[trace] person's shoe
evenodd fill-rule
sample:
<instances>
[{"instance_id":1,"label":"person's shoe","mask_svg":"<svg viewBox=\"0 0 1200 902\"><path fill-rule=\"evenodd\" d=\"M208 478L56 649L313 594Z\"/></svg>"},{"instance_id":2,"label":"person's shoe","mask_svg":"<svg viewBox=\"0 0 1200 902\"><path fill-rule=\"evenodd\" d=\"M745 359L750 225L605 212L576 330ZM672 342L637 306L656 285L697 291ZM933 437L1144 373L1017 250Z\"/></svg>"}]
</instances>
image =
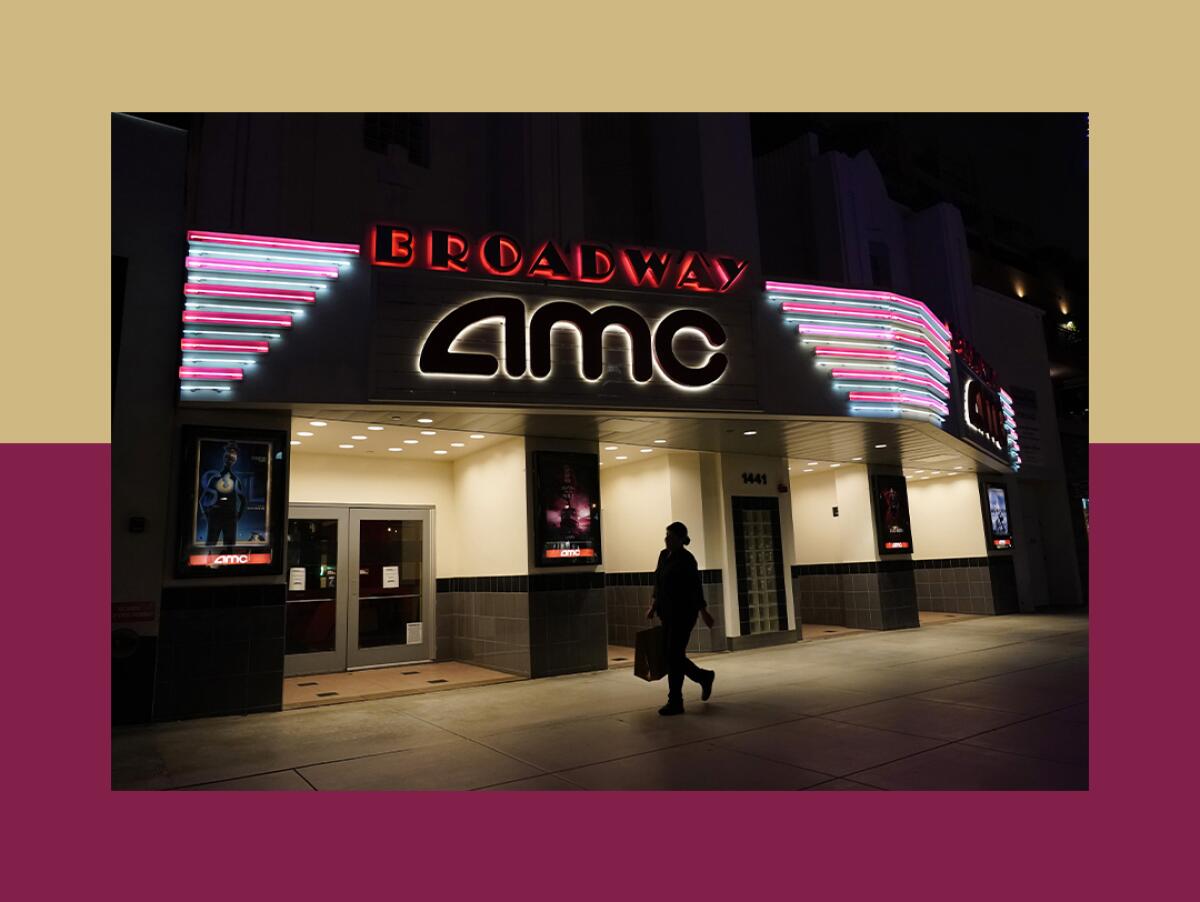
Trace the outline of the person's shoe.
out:
<instances>
[{"instance_id":1,"label":"person's shoe","mask_svg":"<svg viewBox=\"0 0 1200 902\"><path fill-rule=\"evenodd\" d=\"M684 713L684 708L682 703L673 703L669 702L659 709L658 713L663 716L667 716L680 715Z\"/></svg>"},{"instance_id":2,"label":"person's shoe","mask_svg":"<svg viewBox=\"0 0 1200 902\"><path fill-rule=\"evenodd\" d=\"M702 684L702 692L701 699L706 702L710 697L715 679L715 671L708 671L706 680Z\"/></svg>"}]
</instances>

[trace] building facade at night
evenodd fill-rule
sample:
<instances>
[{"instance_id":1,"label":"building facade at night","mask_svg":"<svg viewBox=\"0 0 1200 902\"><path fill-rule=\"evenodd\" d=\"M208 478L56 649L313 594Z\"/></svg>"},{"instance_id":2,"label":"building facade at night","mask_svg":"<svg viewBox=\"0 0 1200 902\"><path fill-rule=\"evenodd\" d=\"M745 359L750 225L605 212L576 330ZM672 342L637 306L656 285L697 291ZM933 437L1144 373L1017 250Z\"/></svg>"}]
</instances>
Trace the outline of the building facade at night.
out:
<instances>
[{"instance_id":1,"label":"building facade at night","mask_svg":"<svg viewBox=\"0 0 1200 902\"><path fill-rule=\"evenodd\" d=\"M664 525L686 522L716 627L692 635L697 652L804 641L806 628L917 628L920 610L985 616L1084 603L1040 312L975 283L960 218L948 204L912 212L891 201L869 160L822 153L803 141L756 160L744 115L197 115L172 123L134 116L113 117L113 562L114 720L127 722L280 709L287 678L453 660L518 678L599 670L642 629Z\"/></svg>"}]
</instances>

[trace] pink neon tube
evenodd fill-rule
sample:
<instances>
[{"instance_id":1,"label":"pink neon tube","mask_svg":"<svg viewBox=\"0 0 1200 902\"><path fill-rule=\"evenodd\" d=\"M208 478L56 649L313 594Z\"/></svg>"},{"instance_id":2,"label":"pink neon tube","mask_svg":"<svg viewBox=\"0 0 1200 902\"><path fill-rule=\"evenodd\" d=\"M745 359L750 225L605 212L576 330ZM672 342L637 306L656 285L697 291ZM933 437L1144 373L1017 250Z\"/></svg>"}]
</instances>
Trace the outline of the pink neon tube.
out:
<instances>
[{"instance_id":1,"label":"pink neon tube","mask_svg":"<svg viewBox=\"0 0 1200 902\"><path fill-rule=\"evenodd\" d=\"M923 320L903 314L884 311L879 311L866 308L842 307L833 307L785 302L780 306L784 312L795 313L808 313L821 315L838 316L897 322L923 329L928 329L927 325Z\"/></svg>"},{"instance_id":2,"label":"pink neon tube","mask_svg":"<svg viewBox=\"0 0 1200 902\"><path fill-rule=\"evenodd\" d=\"M243 373L241 369L225 368L214 368L184 367L180 366L179 371L179 379L204 380L210 379L219 380L243 380Z\"/></svg>"},{"instance_id":3,"label":"pink neon tube","mask_svg":"<svg viewBox=\"0 0 1200 902\"><path fill-rule=\"evenodd\" d=\"M253 326L264 326L288 328L292 327L292 320L290 316L265 314L242 314L230 312L206 312L189 310L183 313L183 322L190 323Z\"/></svg>"},{"instance_id":4,"label":"pink neon tube","mask_svg":"<svg viewBox=\"0 0 1200 902\"><path fill-rule=\"evenodd\" d=\"M315 292L289 289L264 289L204 283L189 283L183 288L186 296L206 296L222 298L232 298L258 300L271 300L315 303Z\"/></svg>"},{"instance_id":5,"label":"pink neon tube","mask_svg":"<svg viewBox=\"0 0 1200 902\"><path fill-rule=\"evenodd\" d=\"M181 343L181 349L187 351L235 352L248 353L267 353L270 345L265 341L249 341L182 338Z\"/></svg>"},{"instance_id":6,"label":"pink neon tube","mask_svg":"<svg viewBox=\"0 0 1200 902\"><path fill-rule=\"evenodd\" d=\"M358 245L238 234L200 231L188 231L187 238L189 242L207 242L269 249L334 253L358 256L360 250Z\"/></svg>"},{"instance_id":7,"label":"pink neon tube","mask_svg":"<svg viewBox=\"0 0 1200 902\"><path fill-rule=\"evenodd\" d=\"M890 373L873 371L833 370L832 374L834 378L845 379L860 379L866 381L899 382L926 387L934 390L948 398L950 393L941 383L929 378L909 375L904 373Z\"/></svg>"},{"instance_id":8,"label":"pink neon tube","mask_svg":"<svg viewBox=\"0 0 1200 902\"><path fill-rule=\"evenodd\" d=\"M940 402L933 399L906 393L902 391L894 392L849 392L849 399L853 401L884 402L898 402L927 407L944 412L948 411L947 407Z\"/></svg>"},{"instance_id":9,"label":"pink neon tube","mask_svg":"<svg viewBox=\"0 0 1200 902\"><path fill-rule=\"evenodd\" d=\"M211 271L317 277L334 279L338 278L339 271L336 266L326 267L303 264L290 264L278 262L262 262L242 261L219 258L207 258L187 257L185 262L187 269Z\"/></svg>"},{"instance_id":10,"label":"pink neon tube","mask_svg":"<svg viewBox=\"0 0 1200 902\"><path fill-rule=\"evenodd\" d=\"M892 293L864 290L832 288L825 286L767 281L765 284L768 291L798 294L814 294L820 296L838 298L873 300L898 303L902 305L914 307L926 314L939 332L944 332L944 338L948 339L952 336L949 330L933 313L928 306L921 301Z\"/></svg>"},{"instance_id":11,"label":"pink neon tube","mask_svg":"<svg viewBox=\"0 0 1200 902\"><path fill-rule=\"evenodd\" d=\"M799 324L798 333L805 334L824 335L851 338L858 338L878 340L891 340L896 336L894 332L850 327L843 327L828 325L817 325Z\"/></svg>"},{"instance_id":12,"label":"pink neon tube","mask_svg":"<svg viewBox=\"0 0 1200 902\"><path fill-rule=\"evenodd\" d=\"M856 338L896 342L920 347L932 353L948 368L950 363L949 358L925 338L919 338L890 331L875 330L846 327L801 324L797 328L799 333L846 338Z\"/></svg>"},{"instance_id":13,"label":"pink neon tube","mask_svg":"<svg viewBox=\"0 0 1200 902\"><path fill-rule=\"evenodd\" d=\"M862 349L846 349L834 347L817 347L814 352L819 356L833 356L854 359L885 360L900 361L933 369L934 365L930 359L896 351L890 351Z\"/></svg>"}]
</instances>

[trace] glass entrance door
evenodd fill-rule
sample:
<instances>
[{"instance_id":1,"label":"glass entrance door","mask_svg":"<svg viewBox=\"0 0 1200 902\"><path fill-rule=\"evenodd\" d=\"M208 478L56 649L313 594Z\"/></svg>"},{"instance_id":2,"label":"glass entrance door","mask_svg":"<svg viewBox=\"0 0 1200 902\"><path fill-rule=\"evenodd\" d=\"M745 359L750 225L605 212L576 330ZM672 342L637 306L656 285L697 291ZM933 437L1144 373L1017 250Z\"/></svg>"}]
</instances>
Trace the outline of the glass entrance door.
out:
<instances>
[{"instance_id":1,"label":"glass entrance door","mask_svg":"<svg viewBox=\"0 0 1200 902\"><path fill-rule=\"evenodd\" d=\"M433 621L432 512L427 509L383 509L296 505L291 507L288 520L285 672L287 676L344 671L348 669L430 660L434 637L430 628Z\"/></svg>"},{"instance_id":2,"label":"glass entrance door","mask_svg":"<svg viewBox=\"0 0 1200 902\"><path fill-rule=\"evenodd\" d=\"M430 539L431 516L429 510L381 509L356 508L349 511L349 530L351 535L347 666L351 668L428 660L432 637L429 629L433 587Z\"/></svg>"},{"instance_id":3,"label":"glass entrance door","mask_svg":"<svg viewBox=\"0 0 1200 902\"><path fill-rule=\"evenodd\" d=\"M293 675L339 671L346 668L347 588L343 570L348 557L348 510L344 508L306 507L295 506L289 512L287 535L287 567L285 675Z\"/></svg>"}]
</instances>

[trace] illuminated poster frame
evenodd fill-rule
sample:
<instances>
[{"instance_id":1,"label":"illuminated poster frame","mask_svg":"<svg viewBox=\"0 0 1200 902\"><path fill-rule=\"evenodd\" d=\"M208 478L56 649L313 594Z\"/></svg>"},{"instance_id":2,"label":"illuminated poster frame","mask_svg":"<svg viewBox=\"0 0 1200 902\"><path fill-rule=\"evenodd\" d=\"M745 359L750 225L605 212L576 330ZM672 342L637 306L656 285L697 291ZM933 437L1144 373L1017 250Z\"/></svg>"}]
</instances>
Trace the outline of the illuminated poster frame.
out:
<instances>
[{"instance_id":1,"label":"illuminated poster frame","mask_svg":"<svg viewBox=\"0 0 1200 902\"><path fill-rule=\"evenodd\" d=\"M533 455L534 472L533 497L535 564L539 567L576 566L593 566L603 563L600 516L599 455L575 452L537 451ZM566 508L560 501L566 501L564 472L569 470L571 482L584 497L580 502L590 509L587 528L570 536L561 533L561 511ZM579 503L572 508L578 512Z\"/></svg>"},{"instance_id":2,"label":"illuminated poster frame","mask_svg":"<svg viewBox=\"0 0 1200 902\"><path fill-rule=\"evenodd\" d=\"M175 573L181 577L218 577L281 574L283 570L288 434L284 431L188 426L181 431L178 534Z\"/></svg>"},{"instance_id":3,"label":"illuminated poster frame","mask_svg":"<svg viewBox=\"0 0 1200 902\"><path fill-rule=\"evenodd\" d=\"M1011 519L1012 513L1007 494L1007 485L994 481L982 481L980 487L981 501L983 509L983 515L988 534L989 551L1010 551L1013 546L1012 524ZM1000 502L999 507L994 503L998 498Z\"/></svg>"},{"instance_id":4,"label":"illuminated poster frame","mask_svg":"<svg viewBox=\"0 0 1200 902\"><path fill-rule=\"evenodd\" d=\"M874 517L878 551L880 555L910 555L914 552L906 478L900 475L886 474L873 474L870 478L872 506Z\"/></svg>"}]
</instances>

